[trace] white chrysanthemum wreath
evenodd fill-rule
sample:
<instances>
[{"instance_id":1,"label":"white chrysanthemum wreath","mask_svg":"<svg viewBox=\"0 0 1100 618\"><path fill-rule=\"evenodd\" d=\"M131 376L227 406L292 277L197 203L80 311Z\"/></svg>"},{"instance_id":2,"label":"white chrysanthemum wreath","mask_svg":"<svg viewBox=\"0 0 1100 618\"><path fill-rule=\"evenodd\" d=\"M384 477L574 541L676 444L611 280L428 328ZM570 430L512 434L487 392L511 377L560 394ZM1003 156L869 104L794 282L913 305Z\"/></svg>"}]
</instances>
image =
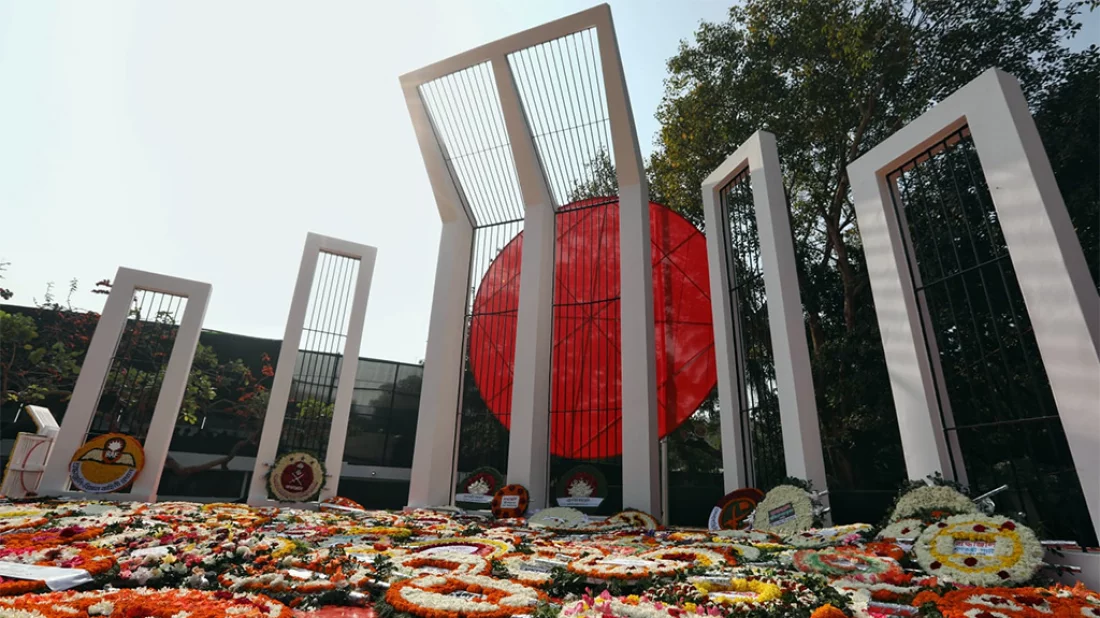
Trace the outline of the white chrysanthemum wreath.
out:
<instances>
[{"instance_id":1,"label":"white chrysanthemum wreath","mask_svg":"<svg viewBox=\"0 0 1100 618\"><path fill-rule=\"evenodd\" d=\"M784 535L806 530L814 525L814 507L811 494L804 489L793 485L781 485L772 489L756 507L753 527L758 530Z\"/></svg>"},{"instance_id":2,"label":"white chrysanthemum wreath","mask_svg":"<svg viewBox=\"0 0 1100 618\"><path fill-rule=\"evenodd\" d=\"M943 511L955 514L978 513L979 509L967 496L948 486L934 485L917 488L903 495L898 501L890 518L891 523L906 518L911 518L919 513L931 511Z\"/></svg>"},{"instance_id":3,"label":"white chrysanthemum wreath","mask_svg":"<svg viewBox=\"0 0 1100 618\"><path fill-rule=\"evenodd\" d=\"M922 520L913 518L904 518L893 522L882 529L876 536L877 539L888 540L909 540L916 539L924 528L924 523Z\"/></svg>"},{"instance_id":4,"label":"white chrysanthemum wreath","mask_svg":"<svg viewBox=\"0 0 1100 618\"><path fill-rule=\"evenodd\" d=\"M1019 584L1031 579L1042 565L1044 550L1034 533L1027 527L1004 517L966 514L953 516L927 527L918 539L913 548L915 559L925 571L945 581L967 585L992 586Z\"/></svg>"}]
</instances>

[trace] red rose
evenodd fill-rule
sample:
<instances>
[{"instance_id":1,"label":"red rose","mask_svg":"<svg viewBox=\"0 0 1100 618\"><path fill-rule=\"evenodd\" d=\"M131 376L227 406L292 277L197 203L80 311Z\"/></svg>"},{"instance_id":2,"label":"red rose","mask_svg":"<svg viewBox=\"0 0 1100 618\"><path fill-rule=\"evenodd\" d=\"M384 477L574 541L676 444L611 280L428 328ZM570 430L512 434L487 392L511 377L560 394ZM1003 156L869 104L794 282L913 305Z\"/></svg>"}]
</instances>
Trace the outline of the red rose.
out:
<instances>
[{"instance_id":1,"label":"red rose","mask_svg":"<svg viewBox=\"0 0 1100 618\"><path fill-rule=\"evenodd\" d=\"M983 532L987 529L984 525L978 524L977 524L973 526L973 530L977 532Z\"/></svg>"},{"instance_id":2,"label":"red rose","mask_svg":"<svg viewBox=\"0 0 1100 618\"><path fill-rule=\"evenodd\" d=\"M978 562L976 558L971 557L967 557L964 561L964 565L972 567L975 566Z\"/></svg>"},{"instance_id":3,"label":"red rose","mask_svg":"<svg viewBox=\"0 0 1100 618\"><path fill-rule=\"evenodd\" d=\"M942 565L939 561L933 561L929 566L930 569L935 570L939 569Z\"/></svg>"}]
</instances>

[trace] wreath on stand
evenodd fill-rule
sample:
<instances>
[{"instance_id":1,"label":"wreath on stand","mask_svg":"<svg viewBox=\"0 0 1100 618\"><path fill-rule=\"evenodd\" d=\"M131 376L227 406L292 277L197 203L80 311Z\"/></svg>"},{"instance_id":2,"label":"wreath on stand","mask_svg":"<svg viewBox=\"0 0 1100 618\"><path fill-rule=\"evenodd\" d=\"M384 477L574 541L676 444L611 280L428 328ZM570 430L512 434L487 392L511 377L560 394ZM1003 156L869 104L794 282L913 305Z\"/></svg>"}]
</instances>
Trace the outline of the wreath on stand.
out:
<instances>
[{"instance_id":1,"label":"wreath on stand","mask_svg":"<svg viewBox=\"0 0 1100 618\"><path fill-rule=\"evenodd\" d=\"M267 474L268 496L281 502L310 502L316 500L325 484L327 474L324 464L313 455L306 452L291 452L278 458Z\"/></svg>"}]
</instances>

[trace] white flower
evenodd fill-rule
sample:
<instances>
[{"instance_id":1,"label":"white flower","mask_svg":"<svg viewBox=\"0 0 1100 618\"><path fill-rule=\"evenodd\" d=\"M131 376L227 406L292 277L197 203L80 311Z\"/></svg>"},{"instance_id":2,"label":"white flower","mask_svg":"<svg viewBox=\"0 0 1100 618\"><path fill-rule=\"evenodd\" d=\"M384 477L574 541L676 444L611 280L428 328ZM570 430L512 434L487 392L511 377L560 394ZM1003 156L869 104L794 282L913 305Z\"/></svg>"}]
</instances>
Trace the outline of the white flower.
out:
<instances>
[{"instance_id":1,"label":"white flower","mask_svg":"<svg viewBox=\"0 0 1100 618\"><path fill-rule=\"evenodd\" d=\"M490 488L489 484L485 480L484 478L480 478L467 486L467 493L478 495L483 495L487 494Z\"/></svg>"},{"instance_id":2,"label":"white flower","mask_svg":"<svg viewBox=\"0 0 1100 618\"><path fill-rule=\"evenodd\" d=\"M876 538L881 539L913 539L917 538L925 526L920 519L904 518L893 522L884 528L877 534Z\"/></svg>"},{"instance_id":3,"label":"white flower","mask_svg":"<svg viewBox=\"0 0 1100 618\"><path fill-rule=\"evenodd\" d=\"M108 616L114 611L114 605L109 601L102 601L102 602L92 605L87 608L87 612L89 616L97 615Z\"/></svg>"},{"instance_id":4,"label":"white flower","mask_svg":"<svg viewBox=\"0 0 1100 618\"><path fill-rule=\"evenodd\" d=\"M898 501L890 518L891 523L904 518L909 518L922 511L929 510L940 510L958 514L969 513L978 513L979 509L969 498L950 487L944 486L924 486L913 490L903 495Z\"/></svg>"},{"instance_id":5,"label":"white flower","mask_svg":"<svg viewBox=\"0 0 1100 618\"><path fill-rule=\"evenodd\" d=\"M766 494L763 500L759 502L755 510L754 527L759 530L782 534L788 534L808 529L813 525L813 505L810 494L801 488L790 485L781 485L774 488Z\"/></svg>"},{"instance_id":6,"label":"white flower","mask_svg":"<svg viewBox=\"0 0 1100 618\"><path fill-rule=\"evenodd\" d=\"M571 482L567 490L570 497L588 497L592 495L595 489L583 479L577 478Z\"/></svg>"}]
</instances>

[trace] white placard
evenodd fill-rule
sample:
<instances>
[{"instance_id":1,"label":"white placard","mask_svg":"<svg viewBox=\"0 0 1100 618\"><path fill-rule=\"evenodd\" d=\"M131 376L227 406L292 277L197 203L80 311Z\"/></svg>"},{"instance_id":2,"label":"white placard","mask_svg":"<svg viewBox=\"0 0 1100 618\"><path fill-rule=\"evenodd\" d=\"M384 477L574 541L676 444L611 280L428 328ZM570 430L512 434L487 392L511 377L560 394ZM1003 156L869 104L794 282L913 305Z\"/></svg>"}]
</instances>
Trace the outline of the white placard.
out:
<instances>
[{"instance_id":1,"label":"white placard","mask_svg":"<svg viewBox=\"0 0 1100 618\"><path fill-rule=\"evenodd\" d=\"M286 571L291 577L302 580L308 580L316 577L324 579L328 579L324 574L308 570L293 568L291 568Z\"/></svg>"},{"instance_id":2,"label":"white placard","mask_svg":"<svg viewBox=\"0 0 1100 618\"><path fill-rule=\"evenodd\" d=\"M133 557L154 556L162 556L167 555L170 551L170 546L156 546L154 547L150 547L139 549L132 551L130 555Z\"/></svg>"},{"instance_id":3,"label":"white placard","mask_svg":"<svg viewBox=\"0 0 1100 618\"><path fill-rule=\"evenodd\" d=\"M996 543L989 542L956 540L954 543L953 553L957 554L975 556L991 556L995 554L996 548Z\"/></svg>"},{"instance_id":4,"label":"white placard","mask_svg":"<svg viewBox=\"0 0 1100 618\"><path fill-rule=\"evenodd\" d=\"M92 576L86 571L82 569L76 569L23 564L19 563L0 561L0 577L5 577L24 580L43 580L51 591L65 590L92 581Z\"/></svg>"},{"instance_id":5,"label":"white placard","mask_svg":"<svg viewBox=\"0 0 1100 618\"><path fill-rule=\"evenodd\" d=\"M594 508L599 506L603 502L604 498L596 497L560 497L556 499L559 506L566 507L589 507Z\"/></svg>"},{"instance_id":6,"label":"white placard","mask_svg":"<svg viewBox=\"0 0 1100 618\"><path fill-rule=\"evenodd\" d=\"M511 509L518 508L520 503L520 495L508 495L502 496L500 508L504 509Z\"/></svg>"},{"instance_id":7,"label":"white placard","mask_svg":"<svg viewBox=\"0 0 1100 618\"><path fill-rule=\"evenodd\" d=\"M479 551L480 547L469 545L446 545L442 546L431 547L423 550L419 554L443 554L450 553L471 554L475 554Z\"/></svg>"},{"instance_id":8,"label":"white placard","mask_svg":"<svg viewBox=\"0 0 1100 618\"><path fill-rule=\"evenodd\" d=\"M493 496L484 494L459 493L455 495L456 502L464 502L482 504L489 504L492 502Z\"/></svg>"},{"instance_id":9,"label":"white placard","mask_svg":"<svg viewBox=\"0 0 1100 618\"><path fill-rule=\"evenodd\" d=\"M716 506L712 510L708 519L708 529L711 531L717 531L721 529L720 522L720 517L722 510L721 508Z\"/></svg>"},{"instance_id":10,"label":"white placard","mask_svg":"<svg viewBox=\"0 0 1100 618\"><path fill-rule=\"evenodd\" d=\"M612 559L606 559L601 561L601 563L606 564L620 566L630 566L646 568L655 566L654 561L647 560L624 558L616 558Z\"/></svg>"}]
</instances>

